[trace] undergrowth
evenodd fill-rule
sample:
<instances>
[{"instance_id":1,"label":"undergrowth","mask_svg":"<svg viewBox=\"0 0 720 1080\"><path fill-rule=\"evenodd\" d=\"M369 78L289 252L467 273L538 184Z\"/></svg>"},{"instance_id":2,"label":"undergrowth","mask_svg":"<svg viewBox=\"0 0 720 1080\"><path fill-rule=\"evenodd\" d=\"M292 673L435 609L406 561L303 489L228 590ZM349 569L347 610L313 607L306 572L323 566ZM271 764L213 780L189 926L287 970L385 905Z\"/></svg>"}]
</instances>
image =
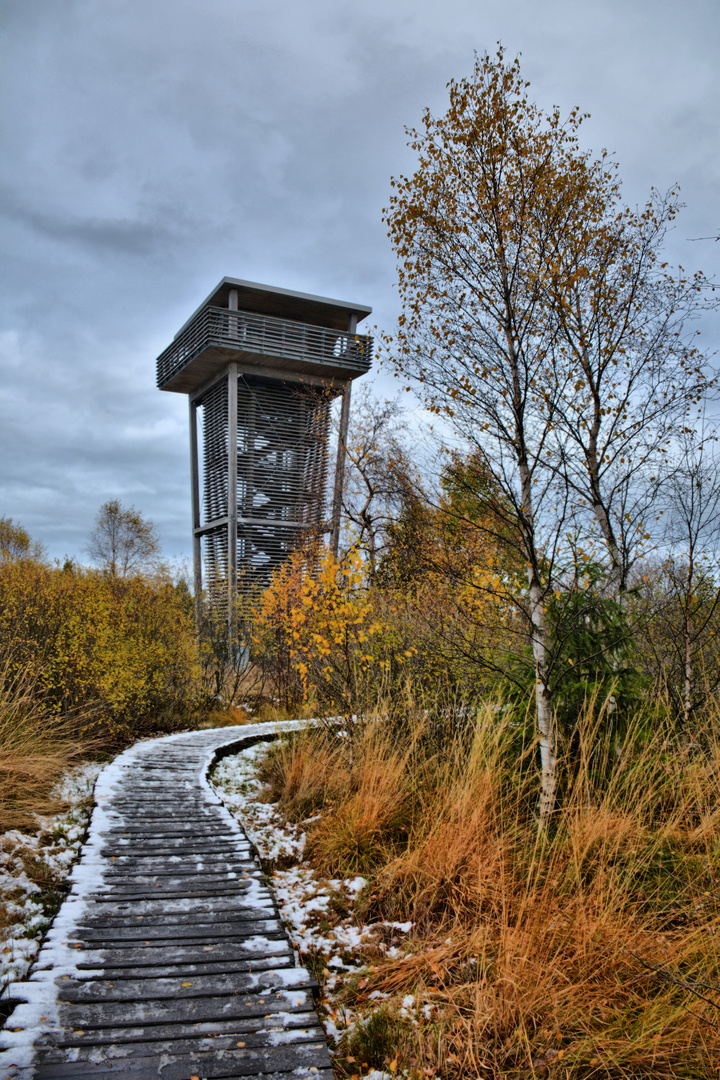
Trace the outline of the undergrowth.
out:
<instances>
[{"instance_id":1,"label":"undergrowth","mask_svg":"<svg viewBox=\"0 0 720 1080\"><path fill-rule=\"evenodd\" d=\"M404 953L393 959L379 957L344 991L347 1004L364 1016L336 1050L337 1076L357 1076L366 1064L413 1078L536 1077L588 1078L709 1077L720 1072L720 806L717 798L720 716L715 714L689 750L678 747L659 709L638 715L623 734L612 730L603 707L589 706L562 762L563 799L548 830L537 829L536 745L523 743L524 717L486 704L438 739L439 718L418 707L400 721L373 719L344 731L330 726L299 733L275 746L264 764L264 777L291 820L309 819L306 856L325 876L363 875L368 881L355 909L361 921L412 920L414 929ZM414 1019L402 1019L401 1002L413 998Z\"/></svg>"}]
</instances>

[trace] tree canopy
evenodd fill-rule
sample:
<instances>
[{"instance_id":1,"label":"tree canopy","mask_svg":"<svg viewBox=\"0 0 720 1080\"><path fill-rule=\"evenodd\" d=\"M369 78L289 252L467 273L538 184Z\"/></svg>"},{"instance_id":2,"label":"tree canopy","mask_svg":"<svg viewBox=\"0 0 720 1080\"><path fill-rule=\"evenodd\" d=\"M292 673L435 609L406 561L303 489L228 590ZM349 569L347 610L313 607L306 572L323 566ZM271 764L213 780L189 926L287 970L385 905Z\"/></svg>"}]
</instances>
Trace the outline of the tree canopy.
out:
<instances>
[{"instance_id":1,"label":"tree canopy","mask_svg":"<svg viewBox=\"0 0 720 1080\"><path fill-rule=\"evenodd\" d=\"M103 504L98 512L86 549L91 558L105 569L111 577L125 578L146 568L158 557L160 546L155 525L132 507L126 509L118 499L112 499Z\"/></svg>"}]
</instances>

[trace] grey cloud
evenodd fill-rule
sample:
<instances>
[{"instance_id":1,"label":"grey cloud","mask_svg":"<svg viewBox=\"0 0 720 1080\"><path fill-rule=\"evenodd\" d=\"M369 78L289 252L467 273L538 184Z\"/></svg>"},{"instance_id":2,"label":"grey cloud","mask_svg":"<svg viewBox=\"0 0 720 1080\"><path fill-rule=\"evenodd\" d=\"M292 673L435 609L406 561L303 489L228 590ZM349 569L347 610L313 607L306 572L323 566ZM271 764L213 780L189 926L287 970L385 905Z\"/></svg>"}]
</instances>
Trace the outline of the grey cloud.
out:
<instances>
[{"instance_id":1,"label":"grey cloud","mask_svg":"<svg viewBox=\"0 0 720 1080\"><path fill-rule=\"evenodd\" d=\"M470 71L473 51L493 51L500 37L511 55L518 51L533 94L542 105L579 106L593 114L584 134L589 146L616 151L630 202L680 180L688 209L671 240L672 256L691 266L720 264L720 245L690 244L687 238L717 231L718 152L716 130L718 16L714 0L599 0L591 6L564 0L448 0L367 0L362 6L343 0L204 0L53 0L4 0L2 146L0 203L7 256L0 289L0 511L21 521L56 554L79 553L98 504L116 494L158 521L169 552L188 551L186 399L154 389L154 358L210 288L225 274L372 303L378 325L390 330L397 312L393 260L381 218L391 175L413 169L402 126L417 124L424 106L437 113L445 108L447 79ZM372 375L385 394L397 388L386 375Z\"/></svg>"},{"instance_id":2,"label":"grey cloud","mask_svg":"<svg viewBox=\"0 0 720 1080\"><path fill-rule=\"evenodd\" d=\"M32 230L60 243L76 243L91 249L94 256L99 259L115 255L131 255L138 256L151 254L159 244L167 243L171 234L168 228L160 226L157 222L122 220L108 220L72 217L64 218L30 207L20 207L16 205L13 212L9 206L4 207L5 214L16 222L21 222Z\"/></svg>"}]
</instances>

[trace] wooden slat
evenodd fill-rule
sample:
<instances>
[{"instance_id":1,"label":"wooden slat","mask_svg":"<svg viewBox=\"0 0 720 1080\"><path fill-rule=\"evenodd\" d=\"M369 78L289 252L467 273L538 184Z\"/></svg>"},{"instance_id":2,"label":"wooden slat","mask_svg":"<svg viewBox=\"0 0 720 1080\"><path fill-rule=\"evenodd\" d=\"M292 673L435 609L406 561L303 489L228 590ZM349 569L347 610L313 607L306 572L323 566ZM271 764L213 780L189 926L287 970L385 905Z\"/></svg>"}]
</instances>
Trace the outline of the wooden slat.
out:
<instances>
[{"instance_id":1,"label":"wooden slat","mask_svg":"<svg viewBox=\"0 0 720 1080\"><path fill-rule=\"evenodd\" d=\"M127 1042L145 1042L162 1041L180 1038L196 1038L202 1036L234 1035L236 1039L241 1039L246 1035L258 1032L264 1034L270 1031L293 1031L297 1028L313 1028L317 1023L317 1017L314 1011L299 1011L294 1013L288 1012L281 1017L249 1016L223 1020L212 1020L117 1027L99 1027L87 1029L77 1028L70 1034L50 1032L44 1037L44 1044L53 1046L98 1045L109 1045Z\"/></svg>"}]
</instances>

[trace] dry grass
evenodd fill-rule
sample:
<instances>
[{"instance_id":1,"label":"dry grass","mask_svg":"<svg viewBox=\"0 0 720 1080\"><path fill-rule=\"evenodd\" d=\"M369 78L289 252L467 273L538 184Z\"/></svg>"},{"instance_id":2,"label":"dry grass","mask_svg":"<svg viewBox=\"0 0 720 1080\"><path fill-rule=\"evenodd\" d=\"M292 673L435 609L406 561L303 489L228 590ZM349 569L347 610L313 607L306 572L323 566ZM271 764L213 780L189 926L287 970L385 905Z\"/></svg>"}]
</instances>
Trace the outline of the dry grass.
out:
<instances>
[{"instance_id":1,"label":"dry grass","mask_svg":"<svg viewBox=\"0 0 720 1080\"><path fill-rule=\"evenodd\" d=\"M415 925L406 956L378 961L366 982L347 991L349 1003L371 1011L345 1047L350 1059L387 1067L390 1048L411 1077L614 1077L708 1077L720 1074L720 811L719 804L720 748L710 736L685 756L645 716L626 736L620 753L605 733L602 711L588 718L564 770L562 807L548 833L539 835L535 819L537 793L533 746L523 748L518 726L489 708L479 715L473 732L447 740L440 753L432 726L417 713L408 731L373 722L356 731L353 748L330 732L309 732L278 748L269 759L266 775L292 818L321 812L308 835L308 854L325 875L363 873L370 881L360 901L364 920L412 919ZM430 1012L417 1027L399 1020L395 1003L408 992ZM381 1010L368 996L374 991L392 995ZM354 1065L339 1062L337 1075L352 1076Z\"/></svg>"},{"instance_id":2,"label":"dry grass","mask_svg":"<svg viewBox=\"0 0 720 1080\"><path fill-rule=\"evenodd\" d=\"M0 672L0 830L36 828L37 823L35 815L56 813L62 809L62 804L52 793L53 787L67 768L89 753L92 748L90 740L78 737L76 732L83 727L83 718L76 716L63 720L54 717L45 710L39 700L33 680L28 674L12 677L8 668Z\"/></svg>"},{"instance_id":3,"label":"dry grass","mask_svg":"<svg viewBox=\"0 0 720 1080\"><path fill-rule=\"evenodd\" d=\"M230 706L226 708L216 708L211 711L205 719L196 725L197 730L202 730L215 728L249 724L254 722L253 718L244 708L235 706Z\"/></svg>"}]
</instances>

